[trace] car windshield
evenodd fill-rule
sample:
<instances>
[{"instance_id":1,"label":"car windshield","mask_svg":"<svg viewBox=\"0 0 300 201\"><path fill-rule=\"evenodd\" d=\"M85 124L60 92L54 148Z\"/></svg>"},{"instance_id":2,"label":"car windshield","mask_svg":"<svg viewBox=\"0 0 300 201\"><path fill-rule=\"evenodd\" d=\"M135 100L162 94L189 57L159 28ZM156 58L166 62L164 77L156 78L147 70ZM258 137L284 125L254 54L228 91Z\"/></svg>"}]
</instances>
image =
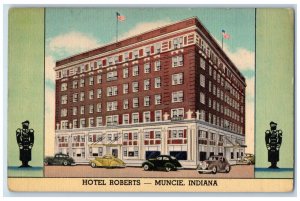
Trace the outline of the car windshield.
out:
<instances>
[{"instance_id":1,"label":"car windshield","mask_svg":"<svg viewBox=\"0 0 300 201\"><path fill-rule=\"evenodd\" d=\"M216 157L212 157L212 156L207 159L210 161L215 161L219 159Z\"/></svg>"}]
</instances>

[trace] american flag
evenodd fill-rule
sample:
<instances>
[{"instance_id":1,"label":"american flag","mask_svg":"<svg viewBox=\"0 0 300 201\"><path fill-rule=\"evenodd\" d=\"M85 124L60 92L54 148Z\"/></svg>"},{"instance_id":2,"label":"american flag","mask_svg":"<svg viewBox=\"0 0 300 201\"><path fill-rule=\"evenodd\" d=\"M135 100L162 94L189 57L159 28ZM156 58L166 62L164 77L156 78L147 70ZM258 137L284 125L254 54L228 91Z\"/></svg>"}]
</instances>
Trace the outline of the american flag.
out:
<instances>
[{"instance_id":1,"label":"american flag","mask_svg":"<svg viewBox=\"0 0 300 201\"><path fill-rule=\"evenodd\" d=\"M222 34L224 39L229 39L230 37L230 35L229 34L224 31L226 30L222 30Z\"/></svg>"},{"instance_id":2,"label":"american flag","mask_svg":"<svg viewBox=\"0 0 300 201\"><path fill-rule=\"evenodd\" d=\"M120 13L116 12L117 18L117 20L121 22L124 21L125 21L126 17L124 15L120 15Z\"/></svg>"}]
</instances>

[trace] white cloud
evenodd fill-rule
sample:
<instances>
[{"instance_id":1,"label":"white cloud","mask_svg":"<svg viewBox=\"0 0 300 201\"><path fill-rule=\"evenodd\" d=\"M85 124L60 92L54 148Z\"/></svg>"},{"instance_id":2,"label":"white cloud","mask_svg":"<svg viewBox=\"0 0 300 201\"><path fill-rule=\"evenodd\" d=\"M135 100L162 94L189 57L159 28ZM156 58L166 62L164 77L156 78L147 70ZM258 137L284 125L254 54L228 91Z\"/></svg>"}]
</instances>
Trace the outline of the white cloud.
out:
<instances>
[{"instance_id":1,"label":"white cloud","mask_svg":"<svg viewBox=\"0 0 300 201\"><path fill-rule=\"evenodd\" d=\"M163 19L165 20L161 20L152 22L144 22L136 24L137 25L130 30L120 36L120 39L125 39L125 38L140 34L144 32L149 31L156 28L164 26L173 22L169 19Z\"/></svg>"},{"instance_id":2,"label":"white cloud","mask_svg":"<svg viewBox=\"0 0 300 201\"><path fill-rule=\"evenodd\" d=\"M244 48L238 48L235 52L231 52L227 50L227 52L226 52L233 62L237 67L240 70L254 70L255 62L255 53Z\"/></svg>"},{"instance_id":3,"label":"white cloud","mask_svg":"<svg viewBox=\"0 0 300 201\"><path fill-rule=\"evenodd\" d=\"M247 83L246 92L246 99L248 96L248 100L253 100L255 93L255 78L253 77L251 78L246 79L246 85Z\"/></svg>"},{"instance_id":4,"label":"white cloud","mask_svg":"<svg viewBox=\"0 0 300 201\"><path fill-rule=\"evenodd\" d=\"M48 55L48 56L45 57L45 78L54 82L55 80L55 73L54 69L55 65L55 61L54 61L53 57Z\"/></svg>"},{"instance_id":5,"label":"white cloud","mask_svg":"<svg viewBox=\"0 0 300 201\"><path fill-rule=\"evenodd\" d=\"M97 39L92 36L83 33L77 32L71 32L60 35L59 35L49 40L48 45L48 49L52 52L58 53L73 54L92 49L97 47L101 45L97 40Z\"/></svg>"}]
</instances>

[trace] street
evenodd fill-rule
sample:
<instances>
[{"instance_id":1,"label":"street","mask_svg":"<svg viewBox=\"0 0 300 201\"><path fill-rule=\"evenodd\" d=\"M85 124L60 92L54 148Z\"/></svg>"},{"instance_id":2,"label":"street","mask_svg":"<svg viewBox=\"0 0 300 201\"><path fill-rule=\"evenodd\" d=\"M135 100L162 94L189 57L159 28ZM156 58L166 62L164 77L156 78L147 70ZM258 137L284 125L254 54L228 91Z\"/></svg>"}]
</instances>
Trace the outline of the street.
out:
<instances>
[{"instance_id":1,"label":"street","mask_svg":"<svg viewBox=\"0 0 300 201\"><path fill-rule=\"evenodd\" d=\"M211 174L207 173L203 174L199 174L195 169L186 169L175 171L168 172L164 171L144 171L143 168L139 167L113 168L115 169L99 168L93 168L87 165L79 165L75 166L45 166L45 177L83 177L112 178L116 177L117 178L254 178L254 165L241 165L231 166L231 171L228 173L223 173Z\"/></svg>"}]
</instances>

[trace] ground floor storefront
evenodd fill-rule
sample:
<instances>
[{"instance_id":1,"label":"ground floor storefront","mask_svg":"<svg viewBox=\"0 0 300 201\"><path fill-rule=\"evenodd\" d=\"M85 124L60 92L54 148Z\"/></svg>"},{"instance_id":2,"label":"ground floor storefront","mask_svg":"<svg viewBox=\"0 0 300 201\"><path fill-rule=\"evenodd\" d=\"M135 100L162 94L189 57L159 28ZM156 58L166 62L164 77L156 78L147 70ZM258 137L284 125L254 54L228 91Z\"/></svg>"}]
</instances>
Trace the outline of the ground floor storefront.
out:
<instances>
[{"instance_id":1,"label":"ground floor storefront","mask_svg":"<svg viewBox=\"0 0 300 201\"><path fill-rule=\"evenodd\" d=\"M223 130L198 121L184 121L180 122L172 122L161 124L158 123L132 126L128 127L122 126L82 129L73 129L56 131L55 150L58 153L64 153L69 155L74 158L77 164L89 163L89 160L109 154L121 159L129 166L140 166L146 160L161 155L170 155L176 157L185 168L195 168L199 162L204 160L213 155L221 155L226 157L231 164L234 164L236 160L240 159L244 154L245 144L245 137L240 135Z\"/></svg>"}]
</instances>

